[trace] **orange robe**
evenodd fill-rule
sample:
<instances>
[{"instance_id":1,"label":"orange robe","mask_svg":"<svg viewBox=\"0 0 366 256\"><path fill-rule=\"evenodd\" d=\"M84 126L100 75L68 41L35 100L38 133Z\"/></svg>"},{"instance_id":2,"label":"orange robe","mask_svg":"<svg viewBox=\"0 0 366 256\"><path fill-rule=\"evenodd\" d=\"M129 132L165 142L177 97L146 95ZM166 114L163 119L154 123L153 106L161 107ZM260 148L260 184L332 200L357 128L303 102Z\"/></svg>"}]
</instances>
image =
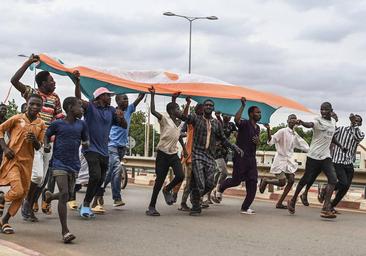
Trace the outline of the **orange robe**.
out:
<instances>
[{"instance_id":1,"label":"orange robe","mask_svg":"<svg viewBox=\"0 0 366 256\"><path fill-rule=\"evenodd\" d=\"M30 184L34 154L34 148L32 143L26 141L26 136L28 132L33 132L39 142L42 142L45 134L46 128L45 122L38 118L32 122L29 120L25 114L18 114L8 119L7 121L0 125L0 138L4 138L5 133L9 131L10 137L8 147L15 153L15 157L10 160L4 155L2 163L0 167L0 186L10 186L10 190L5 194L5 201L12 202L8 210L10 216L14 216L20 208L21 204L29 189Z\"/></svg>"}]
</instances>

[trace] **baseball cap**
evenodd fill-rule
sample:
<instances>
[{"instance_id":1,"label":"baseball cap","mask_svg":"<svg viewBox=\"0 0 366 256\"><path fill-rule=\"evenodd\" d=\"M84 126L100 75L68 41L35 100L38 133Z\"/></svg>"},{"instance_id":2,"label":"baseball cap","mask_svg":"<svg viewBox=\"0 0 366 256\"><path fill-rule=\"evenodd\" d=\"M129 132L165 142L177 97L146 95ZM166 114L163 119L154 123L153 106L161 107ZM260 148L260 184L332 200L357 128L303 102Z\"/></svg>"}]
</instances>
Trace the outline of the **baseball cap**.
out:
<instances>
[{"instance_id":1,"label":"baseball cap","mask_svg":"<svg viewBox=\"0 0 366 256\"><path fill-rule=\"evenodd\" d=\"M104 94L110 94L111 96L115 95L115 93L110 91L106 88L105 87L101 87L97 89L93 92L93 95L94 99L95 99L101 95Z\"/></svg>"}]
</instances>

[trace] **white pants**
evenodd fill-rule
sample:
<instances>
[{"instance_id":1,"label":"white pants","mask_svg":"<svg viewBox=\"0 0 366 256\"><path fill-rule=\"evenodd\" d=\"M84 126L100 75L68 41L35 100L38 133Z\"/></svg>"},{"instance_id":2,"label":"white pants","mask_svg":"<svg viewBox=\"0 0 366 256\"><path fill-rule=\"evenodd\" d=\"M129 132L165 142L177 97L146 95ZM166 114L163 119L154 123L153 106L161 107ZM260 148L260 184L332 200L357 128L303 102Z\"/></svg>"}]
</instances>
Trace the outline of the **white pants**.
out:
<instances>
[{"instance_id":1,"label":"white pants","mask_svg":"<svg viewBox=\"0 0 366 256\"><path fill-rule=\"evenodd\" d=\"M39 150L35 152L33 163L31 181L34 183L38 185L38 187L42 187L48 169L50 160L52 155L52 153L44 153L44 150L43 145Z\"/></svg>"}]
</instances>

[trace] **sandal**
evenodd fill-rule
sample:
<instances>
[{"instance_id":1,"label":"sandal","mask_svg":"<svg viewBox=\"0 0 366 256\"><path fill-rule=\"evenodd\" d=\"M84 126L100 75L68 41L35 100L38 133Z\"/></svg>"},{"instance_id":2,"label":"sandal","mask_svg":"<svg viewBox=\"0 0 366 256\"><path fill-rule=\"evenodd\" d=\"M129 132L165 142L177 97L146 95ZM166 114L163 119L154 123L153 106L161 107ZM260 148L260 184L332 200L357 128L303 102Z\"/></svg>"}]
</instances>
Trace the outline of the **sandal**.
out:
<instances>
[{"instance_id":1,"label":"sandal","mask_svg":"<svg viewBox=\"0 0 366 256\"><path fill-rule=\"evenodd\" d=\"M74 234L73 236L73 234L69 232L64 235L63 236L63 241L65 244L70 243L76 238Z\"/></svg>"},{"instance_id":2,"label":"sandal","mask_svg":"<svg viewBox=\"0 0 366 256\"><path fill-rule=\"evenodd\" d=\"M3 214L4 210L5 200L4 193L2 192L0 192L0 218Z\"/></svg>"},{"instance_id":3,"label":"sandal","mask_svg":"<svg viewBox=\"0 0 366 256\"><path fill-rule=\"evenodd\" d=\"M46 203L45 201L42 201L42 212L47 215L51 215L52 214L51 205L50 203Z\"/></svg>"},{"instance_id":4,"label":"sandal","mask_svg":"<svg viewBox=\"0 0 366 256\"><path fill-rule=\"evenodd\" d=\"M14 234L14 230L7 222L6 224L2 224L1 227L1 229L4 234Z\"/></svg>"},{"instance_id":5,"label":"sandal","mask_svg":"<svg viewBox=\"0 0 366 256\"><path fill-rule=\"evenodd\" d=\"M276 209L287 209L287 206L286 206L282 204L278 205L276 205Z\"/></svg>"}]
</instances>

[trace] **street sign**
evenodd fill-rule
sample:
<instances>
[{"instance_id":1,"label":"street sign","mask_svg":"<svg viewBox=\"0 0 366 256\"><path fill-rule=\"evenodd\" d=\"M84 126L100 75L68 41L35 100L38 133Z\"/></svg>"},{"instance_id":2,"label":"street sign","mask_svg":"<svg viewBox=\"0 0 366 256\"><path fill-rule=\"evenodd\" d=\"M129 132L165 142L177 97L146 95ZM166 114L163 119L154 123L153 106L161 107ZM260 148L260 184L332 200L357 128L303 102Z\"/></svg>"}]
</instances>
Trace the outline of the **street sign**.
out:
<instances>
[{"instance_id":1,"label":"street sign","mask_svg":"<svg viewBox=\"0 0 366 256\"><path fill-rule=\"evenodd\" d=\"M134 138L130 136L128 138L128 142L127 147L131 149L135 147L136 146L136 142Z\"/></svg>"}]
</instances>

